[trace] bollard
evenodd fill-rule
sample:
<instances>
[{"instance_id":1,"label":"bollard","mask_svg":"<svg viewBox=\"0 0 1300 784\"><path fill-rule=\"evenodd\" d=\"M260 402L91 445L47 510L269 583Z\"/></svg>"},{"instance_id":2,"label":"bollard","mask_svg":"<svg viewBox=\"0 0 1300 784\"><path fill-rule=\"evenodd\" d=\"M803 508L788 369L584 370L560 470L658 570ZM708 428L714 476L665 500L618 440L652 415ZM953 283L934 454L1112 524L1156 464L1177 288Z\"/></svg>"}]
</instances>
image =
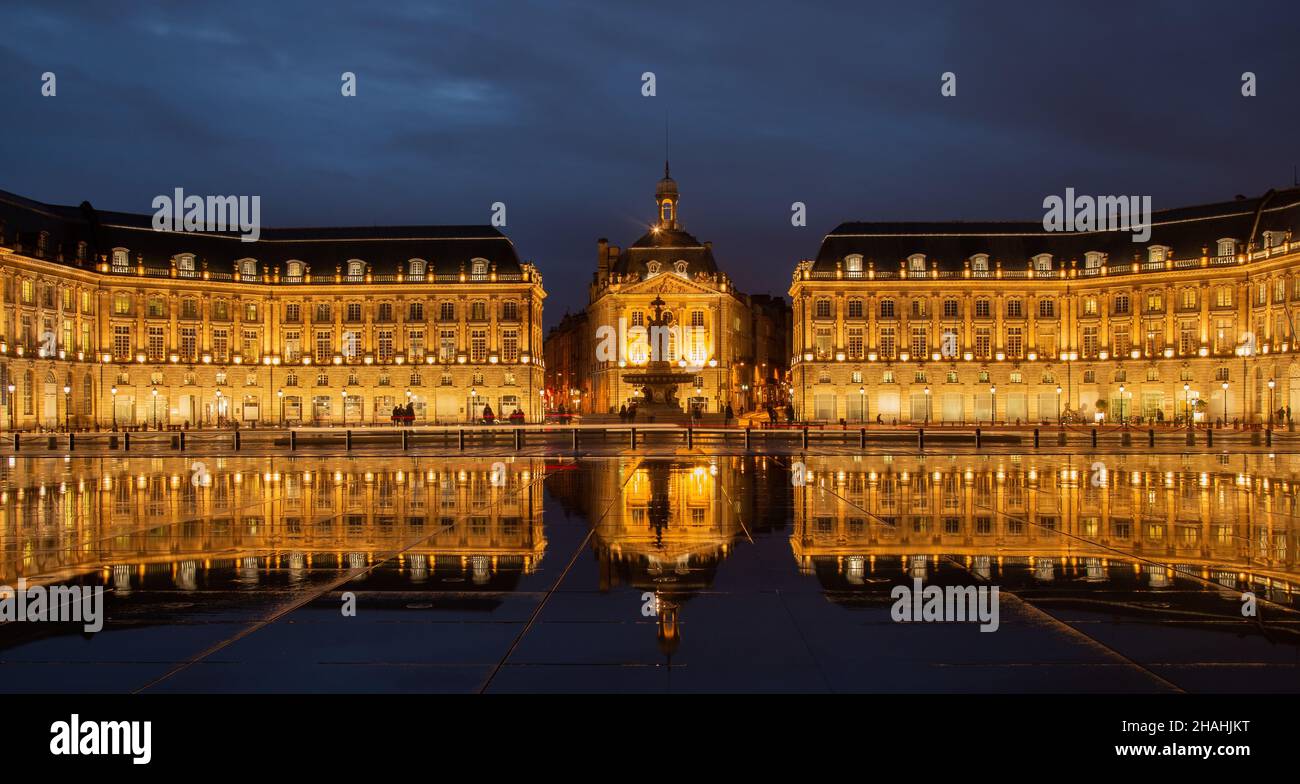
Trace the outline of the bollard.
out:
<instances>
[{"instance_id":1,"label":"bollard","mask_svg":"<svg viewBox=\"0 0 1300 784\"><path fill-rule=\"evenodd\" d=\"M514 432L514 448L517 452L522 449L524 441L524 431L520 428L516 428Z\"/></svg>"},{"instance_id":2,"label":"bollard","mask_svg":"<svg viewBox=\"0 0 1300 784\"><path fill-rule=\"evenodd\" d=\"M47 439L47 448L52 450L57 448L57 439L55 435L50 435Z\"/></svg>"},{"instance_id":3,"label":"bollard","mask_svg":"<svg viewBox=\"0 0 1300 784\"><path fill-rule=\"evenodd\" d=\"M982 433L981 429L977 427L975 430L975 445L977 449L981 447L982 437Z\"/></svg>"},{"instance_id":4,"label":"bollard","mask_svg":"<svg viewBox=\"0 0 1300 784\"><path fill-rule=\"evenodd\" d=\"M115 434L109 436L109 449L118 449L118 436Z\"/></svg>"},{"instance_id":5,"label":"bollard","mask_svg":"<svg viewBox=\"0 0 1300 784\"><path fill-rule=\"evenodd\" d=\"M1266 446L1272 446L1272 429L1270 428L1265 430L1265 442Z\"/></svg>"},{"instance_id":6,"label":"bollard","mask_svg":"<svg viewBox=\"0 0 1300 784\"><path fill-rule=\"evenodd\" d=\"M1091 445L1093 448L1097 447L1097 440L1098 442L1097 431L1095 427L1091 431Z\"/></svg>"},{"instance_id":7,"label":"bollard","mask_svg":"<svg viewBox=\"0 0 1300 784\"><path fill-rule=\"evenodd\" d=\"M179 434L179 450L184 451L186 447L186 434L183 430Z\"/></svg>"},{"instance_id":8,"label":"bollard","mask_svg":"<svg viewBox=\"0 0 1300 784\"><path fill-rule=\"evenodd\" d=\"M1033 432L1033 442L1034 448L1039 448L1040 444L1040 432L1038 428L1035 428Z\"/></svg>"},{"instance_id":9,"label":"bollard","mask_svg":"<svg viewBox=\"0 0 1300 784\"><path fill-rule=\"evenodd\" d=\"M924 428L918 428L918 441L917 445L919 449L924 450Z\"/></svg>"},{"instance_id":10,"label":"bollard","mask_svg":"<svg viewBox=\"0 0 1300 784\"><path fill-rule=\"evenodd\" d=\"M458 447L460 451L465 451L465 431L462 427L458 431Z\"/></svg>"},{"instance_id":11,"label":"bollard","mask_svg":"<svg viewBox=\"0 0 1300 784\"><path fill-rule=\"evenodd\" d=\"M20 451L20 434L16 432L13 435L13 446L15 451Z\"/></svg>"},{"instance_id":12,"label":"bollard","mask_svg":"<svg viewBox=\"0 0 1300 784\"><path fill-rule=\"evenodd\" d=\"M636 449L637 445L637 432L635 427L630 428L630 449Z\"/></svg>"},{"instance_id":13,"label":"bollard","mask_svg":"<svg viewBox=\"0 0 1300 784\"><path fill-rule=\"evenodd\" d=\"M123 435L123 451L129 451L130 447L130 433L126 431Z\"/></svg>"},{"instance_id":14,"label":"bollard","mask_svg":"<svg viewBox=\"0 0 1300 784\"><path fill-rule=\"evenodd\" d=\"M745 432L745 448L747 452L751 449L752 439L752 425L747 425Z\"/></svg>"},{"instance_id":15,"label":"bollard","mask_svg":"<svg viewBox=\"0 0 1300 784\"><path fill-rule=\"evenodd\" d=\"M401 432L401 449L405 451L408 449L408 441L409 431L402 429Z\"/></svg>"},{"instance_id":16,"label":"bollard","mask_svg":"<svg viewBox=\"0 0 1300 784\"><path fill-rule=\"evenodd\" d=\"M297 432L291 429L290 434L289 444L291 450L296 450L297 446Z\"/></svg>"},{"instance_id":17,"label":"bollard","mask_svg":"<svg viewBox=\"0 0 1300 784\"><path fill-rule=\"evenodd\" d=\"M173 435L170 439L170 443L169 448L174 449L179 449L179 436Z\"/></svg>"},{"instance_id":18,"label":"bollard","mask_svg":"<svg viewBox=\"0 0 1300 784\"><path fill-rule=\"evenodd\" d=\"M806 450L809 446L809 431L807 426L805 425L802 430L802 448Z\"/></svg>"},{"instance_id":19,"label":"bollard","mask_svg":"<svg viewBox=\"0 0 1300 784\"><path fill-rule=\"evenodd\" d=\"M864 451L866 447L866 431L865 427L860 428L859 435L859 448Z\"/></svg>"},{"instance_id":20,"label":"bollard","mask_svg":"<svg viewBox=\"0 0 1300 784\"><path fill-rule=\"evenodd\" d=\"M1206 428L1206 446L1213 446L1213 432L1211 428Z\"/></svg>"},{"instance_id":21,"label":"bollard","mask_svg":"<svg viewBox=\"0 0 1300 784\"><path fill-rule=\"evenodd\" d=\"M352 432L350 429L345 432L345 446L346 450L352 450Z\"/></svg>"},{"instance_id":22,"label":"bollard","mask_svg":"<svg viewBox=\"0 0 1300 784\"><path fill-rule=\"evenodd\" d=\"M574 427L571 432L572 450L577 451L579 447L579 442L578 431L576 427Z\"/></svg>"},{"instance_id":23,"label":"bollard","mask_svg":"<svg viewBox=\"0 0 1300 784\"><path fill-rule=\"evenodd\" d=\"M239 451L241 447L241 434L237 429L233 434L233 447L235 451Z\"/></svg>"},{"instance_id":24,"label":"bollard","mask_svg":"<svg viewBox=\"0 0 1300 784\"><path fill-rule=\"evenodd\" d=\"M68 447L69 451L75 450L75 435L71 431L68 435Z\"/></svg>"},{"instance_id":25,"label":"bollard","mask_svg":"<svg viewBox=\"0 0 1300 784\"><path fill-rule=\"evenodd\" d=\"M686 433L686 445L688 449L693 448L693 427L688 426Z\"/></svg>"},{"instance_id":26,"label":"bollard","mask_svg":"<svg viewBox=\"0 0 1300 784\"><path fill-rule=\"evenodd\" d=\"M1148 429L1148 447L1154 447L1155 443L1155 433L1154 429Z\"/></svg>"},{"instance_id":27,"label":"bollard","mask_svg":"<svg viewBox=\"0 0 1300 784\"><path fill-rule=\"evenodd\" d=\"M1131 432L1127 430L1124 430L1121 435L1121 446L1131 446Z\"/></svg>"},{"instance_id":28,"label":"bollard","mask_svg":"<svg viewBox=\"0 0 1300 784\"><path fill-rule=\"evenodd\" d=\"M1185 442L1187 446L1194 446L1195 440L1193 431L1189 430L1186 434Z\"/></svg>"}]
</instances>

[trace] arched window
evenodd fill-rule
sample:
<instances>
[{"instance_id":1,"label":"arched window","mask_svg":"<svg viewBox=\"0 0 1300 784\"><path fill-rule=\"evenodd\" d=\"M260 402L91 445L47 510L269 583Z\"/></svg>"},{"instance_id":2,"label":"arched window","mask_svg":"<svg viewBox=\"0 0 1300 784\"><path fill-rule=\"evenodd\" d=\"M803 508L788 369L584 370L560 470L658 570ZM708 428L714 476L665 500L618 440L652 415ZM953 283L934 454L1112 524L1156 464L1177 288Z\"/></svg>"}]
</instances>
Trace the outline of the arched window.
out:
<instances>
[{"instance_id":1,"label":"arched window","mask_svg":"<svg viewBox=\"0 0 1300 784\"><path fill-rule=\"evenodd\" d=\"M196 273L196 259L194 254L185 253L176 256L176 265L179 277L193 277Z\"/></svg>"},{"instance_id":2,"label":"arched window","mask_svg":"<svg viewBox=\"0 0 1300 784\"><path fill-rule=\"evenodd\" d=\"M256 260L252 259L244 259L239 261L239 271L242 278L256 278L258 274L258 264Z\"/></svg>"},{"instance_id":3,"label":"arched window","mask_svg":"<svg viewBox=\"0 0 1300 784\"><path fill-rule=\"evenodd\" d=\"M356 281L364 278L365 268L365 261L354 259L347 262L347 275L349 280Z\"/></svg>"},{"instance_id":4,"label":"arched window","mask_svg":"<svg viewBox=\"0 0 1300 784\"><path fill-rule=\"evenodd\" d=\"M926 269L926 258L924 254L914 254L908 257L907 270L911 273L924 273Z\"/></svg>"},{"instance_id":5,"label":"arched window","mask_svg":"<svg viewBox=\"0 0 1300 784\"><path fill-rule=\"evenodd\" d=\"M860 277L863 270L863 257L859 254L853 254L845 257L845 272L850 277Z\"/></svg>"},{"instance_id":6,"label":"arched window","mask_svg":"<svg viewBox=\"0 0 1300 784\"><path fill-rule=\"evenodd\" d=\"M1105 254L1095 251L1090 251L1085 253L1085 270L1094 270L1100 268L1104 259Z\"/></svg>"},{"instance_id":7,"label":"arched window","mask_svg":"<svg viewBox=\"0 0 1300 784\"><path fill-rule=\"evenodd\" d=\"M129 254L127 249L123 248L114 248L112 252L112 270L115 272L122 272L127 271L129 264Z\"/></svg>"},{"instance_id":8,"label":"arched window","mask_svg":"<svg viewBox=\"0 0 1300 784\"><path fill-rule=\"evenodd\" d=\"M292 260L286 263L286 275L290 278L301 278L304 274L304 266L303 262L296 260Z\"/></svg>"},{"instance_id":9,"label":"arched window","mask_svg":"<svg viewBox=\"0 0 1300 784\"><path fill-rule=\"evenodd\" d=\"M1217 255L1221 257L1227 257L1235 255L1236 251L1236 240L1231 238L1222 238L1217 241Z\"/></svg>"},{"instance_id":10,"label":"arched window","mask_svg":"<svg viewBox=\"0 0 1300 784\"><path fill-rule=\"evenodd\" d=\"M1166 261L1169 255L1170 247L1158 245L1153 245L1148 248L1148 261L1151 263L1162 263Z\"/></svg>"},{"instance_id":11,"label":"arched window","mask_svg":"<svg viewBox=\"0 0 1300 784\"><path fill-rule=\"evenodd\" d=\"M981 276L981 273L987 274L989 270L989 258L988 254L977 254L971 257L971 269L977 276Z\"/></svg>"},{"instance_id":12,"label":"arched window","mask_svg":"<svg viewBox=\"0 0 1300 784\"><path fill-rule=\"evenodd\" d=\"M488 261L480 258L471 259L471 275L475 278L485 277L488 272Z\"/></svg>"},{"instance_id":13,"label":"arched window","mask_svg":"<svg viewBox=\"0 0 1300 784\"><path fill-rule=\"evenodd\" d=\"M427 268L427 262L421 259L410 259L408 262L408 271L411 278L416 279L420 279L425 276Z\"/></svg>"},{"instance_id":14,"label":"arched window","mask_svg":"<svg viewBox=\"0 0 1300 784\"><path fill-rule=\"evenodd\" d=\"M1033 257L1033 269L1037 272L1051 272L1052 268L1052 258L1051 254L1039 254Z\"/></svg>"}]
</instances>

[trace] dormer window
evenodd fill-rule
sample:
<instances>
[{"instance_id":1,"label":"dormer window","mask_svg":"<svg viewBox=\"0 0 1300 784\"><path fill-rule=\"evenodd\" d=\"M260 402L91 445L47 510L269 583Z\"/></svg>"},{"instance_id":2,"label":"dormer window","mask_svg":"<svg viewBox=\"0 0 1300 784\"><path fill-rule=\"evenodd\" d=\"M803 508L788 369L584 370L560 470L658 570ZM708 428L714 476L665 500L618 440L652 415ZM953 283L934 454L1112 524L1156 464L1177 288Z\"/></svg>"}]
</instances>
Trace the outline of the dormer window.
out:
<instances>
[{"instance_id":1,"label":"dormer window","mask_svg":"<svg viewBox=\"0 0 1300 784\"><path fill-rule=\"evenodd\" d=\"M1086 270L1095 270L1100 268L1105 258L1105 254L1097 251L1090 251L1085 253L1084 259Z\"/></svg>"},{"instance_id":2,"label":"dormer window","mask_svg":"<svg viewBox=\"0 0 1300 784\"><path fill-rule=\"evenodd\" d=\"M358 280L364 277L365 269L365 261L354 259L347 262L347 274L350 280Z\"/></svg>"},{"instance_id":3,"label":"dormer window","mask_svg":"<svg viewBox=\"0 0 1300 784\"><path fill-rule=\"evenodd\" d=\"M124 272L128 270L129 266L129 257L128 250L124 248L115 248L112 252L112 269L116 272Z\"/></svg>"},{"instance_id":4,"label":"dormer window","mask_svg":"<svg viewBox=\"0 0 1300 784\"><path fill-rule=\"evenodd\" d=\"M49 234L45 230L38 233L37 242L37 257L45 257L47 253Z\"/></svg>"},{"instance_id":5,"label":"dormer window","mask_svg":"<svg viewBox=\"0 0 1300 784\"><path fill-rule=\"evenodd\" d=\"M1282 245L1285 241L1285 232L1279 231L1263 231L1264 248L1267 249Z\"/></svg>"},{"instance_id":6,"label":"dormer window","mask_svg":"<svg viewBox=\"0 0 1300 784\"><path fill-rule=\"evenodd\" d=\"M850 255L845 258L845 271L849 277L861 277L863 269L863 257L858 254Z\"/></svg>"},{"instance_id":7,"label":"dormer window","mask_svg":"<svg viewBox=\"0 0 1300 784\"><path fill-rule=\"evenodd\" d=\"M659 274L661 267L660 261L652 260L646 263L647 270L647 274L651 276Z\"/></svg>"},{"instance_id":8,"label":"dormer window","mask_svg":"<svg viewBox=\"0 0 1300 784\"><path fill-rule=\"evenodd\" d=\"M256 278L258 273L257 261L252 259L244 259L239 262L239 270L242 278Z\"/></svg>"},{"instance_id":9,"label":"dormer window","mask_svg":"<svg viewBox=\"0 0 1300 784\"><path fill-rule=\"evenodd\" d=\"M1163 263L1168 259L1170 248L1166 246L1156 245L1151 245L1148 250L1148 257L1149 263Z\"/></svg>"},{"instance_id":10,"label":"dormer window","mask_svg":"<svg viewBox=\"0 0 1300 784\"><path fill-rule=\"evenodd\" d=\"M76 254L76 260L79 262L85 262L87 255L87 244L84 240L77 243Z\"/></svg>"},{"instance_id":11,"label":"dormer window","mask_svg":"<svg viewBox=\"0 0 1300 784\"><path fill-rule=\"evenodd\" d=\"M1033 268L1035 272L1043 273L1044 272L1051 272L1052 268L1052 258L1051 254L1040 254L1033 257Z\"/></svg>"},{"instance_id":12,"label":"dormer window","mask_svg":"<svg viewBox=\"0 0 1300 784\"><path fill-rule=\"evenodd\" d=\"M476 278L485 277L488 273L488 261L480 258L471 260L471 275Z\"/></svg>"},{"instance_id":13,"label":"dormer window","mask_svg":"<svg viewBox=\"0 0 1300 784\"><path fill-rule=\"evenodd\" d=\"M907 270L912 273L924 273L926 269L926 258L924 254L914 254L908 257Z\"/></svg>"},{"instance_id":14,"label":"dormer window","mask_svg":"<svg viewBox=\"0 0 1300 784\"><path fill-rule=\"evenodd\" d=\"M178 274L182 277L193 277L196 272L196 262L194 254L181 254L176 257L176 263Z\"/></svg>"},{"instance_id":15,"label":"dormer window","mask_svg":"<svg viewBox=\"0 0 1300 784\"><path fill-rule=\"evenodd\" d=\"M410 259L408 265L409 275L413 278L422 278L426 274L427 264L423 259Z\"/></svg>"},{"instance_id":16,"label":"dormer window","mask_svg":"<svg viewBox=\"0 0 1300 784\"><path fill-rule=\"evenodd\" d=\"M1236 240L1231 238L1224 238L1217 241L1217 255L1220 257L1229 257L1236 255Z\"/></svg>"},{"instance_id":17,"label":"dormer window","mask_svg":"<svg viewBox=\"0 0 1300 784\"><path fill-rule=\"evenodd\" d=\"M302 262L294 260L288 262L286 268L286 273L289 278L301 278L304 274L304 266Z\"/></svg>"},{"instance_id":18,"label":"dormer window","mask_svg":"<svg viewBox=\"0 0 1300 784\"><path fill-rule=\"evenodd\" d=\"M970 258L972 271L978 274L989 272L989 256L986 254L976 254Z\"/></svg>"},{"instance_id":19,"label":"dormer window","mask_svg":"<svg viewBox=\"0 0 1300 784\"><path fill-rule=\"evenodd\" d=\"M674 269L677 274L684 277L687 273L689 263L684 260L678 260L674 265Z\"/></svg>"}]
</instances>

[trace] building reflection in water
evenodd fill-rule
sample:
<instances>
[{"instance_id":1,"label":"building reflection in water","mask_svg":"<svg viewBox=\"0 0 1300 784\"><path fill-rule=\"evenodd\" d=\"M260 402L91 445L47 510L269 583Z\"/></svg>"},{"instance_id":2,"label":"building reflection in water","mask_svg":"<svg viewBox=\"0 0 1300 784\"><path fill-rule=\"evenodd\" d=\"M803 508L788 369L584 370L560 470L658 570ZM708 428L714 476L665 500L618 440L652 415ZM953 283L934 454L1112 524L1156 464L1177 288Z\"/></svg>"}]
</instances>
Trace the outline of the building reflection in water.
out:
<instances>
[{"instance_id":1,"label":"building reflection in water","mask_svg":"<svg viewBox=\"0 0 1300 784\"><path fill-rule=\"evenodd\" d=\"M390 562L364 576L368 590L468 592L497 597L515 590L546 554L542 499L591 523L601 591L629 588L651 595L660 648L669 656L683 644L680 623L690 597L712 590L719 567L730 556L757 570L754 542L789 541L795 571L815 578L835 603L878 602L902 581L947 579L945 569L1059 602L1086 601L1109 611L1158 618L1144 594L1177 595L1181 610L1239 620L1241 591L1296 609L1299 486L1291 457L1243 456L1228 464L1199 454L1111 457L1101 475L1080 455L965 455L808 457L809 487L791 488L788 458L738 457L588 460L562 463L520 458L509 463L504 486L494 486L491 459L422 460L365 458L207 459L211 485L194 486L189 460L140 458L64 461L21 458L0 466L0 584L14 585L21 576L35 582L103 582L123 597L138 589L258 591L307 585L314 575Z\"/></svg>"},{"instance_id":2,"label":"building reflection in water","mask_svg":"<svg viewBox=\"0 0 1300 784\"><path fill-rule=\"evenodd\" d=\"M218 574L235 589L299 585L313 569L358 569L393 555L397 574L410 589L512 590L520 575L533 572L545 551L540 464L514 460L499 487L492 484L491 461L463 460L427 468L427 461L407 461L409 468L393 468L394 460L298 460L291 470L249 471L248 466L262 461L208 459L209 486L192 483L189 461L137 459L69 462L60 481L36 481L45 471L26 472L10 468L0 492L0 536L4 545L0 584L12 585L22 576L34 582L102 581L124 596L137 587L189 590L210 587Z\"/></svg>"},{"instance_id":3,"label":"building reflection in water","mask_svg":"<svg viewBox=\"0 0 1300 784\"><path fill-rule=\"evenodd\" d=\"M720 457L711 459L649 460L623 464L601 474L594 498L615 500L597 522L592 542L600 564L600 590L607 591L619 586L630 586L649 595L646 614L652 611L657 620L657 637L661 651L669 658L681 643L679 622L682 605L694 594L710 588L718 565L731 551L737 538L748 535L741 521L752 516L752 500L741 484L754 469L745 459Z\"/></svg>"},{"instance_id":4,"label":"building reflection in water","mask_svg":"<svg viewBox=\"0 0 1300 784\"><path fill-rule=\"evenodd\" d=\"M955 457L845 457L808 459L809 485L796 489L792 551L801 571L816 575L829 592L862 592L875 582L888 586L903 579L929 579L946 563L1011 590L1018 586L1055 587L1077 591L1086 586L1132 591L1201 590L1233 601L1216 609L1240 618L1240 591L1293 608L1300 576L1297 566L1297 506L1300 487L1288 462L1280 469L1269 456L1254 456L1252 467L1234 472L1204 456L1146 456L1113 460L1108 471L1079 457L974 455ZM1122 603L1126 595L1097 592L1097 597Z\"/></svg>"}]
</instances>

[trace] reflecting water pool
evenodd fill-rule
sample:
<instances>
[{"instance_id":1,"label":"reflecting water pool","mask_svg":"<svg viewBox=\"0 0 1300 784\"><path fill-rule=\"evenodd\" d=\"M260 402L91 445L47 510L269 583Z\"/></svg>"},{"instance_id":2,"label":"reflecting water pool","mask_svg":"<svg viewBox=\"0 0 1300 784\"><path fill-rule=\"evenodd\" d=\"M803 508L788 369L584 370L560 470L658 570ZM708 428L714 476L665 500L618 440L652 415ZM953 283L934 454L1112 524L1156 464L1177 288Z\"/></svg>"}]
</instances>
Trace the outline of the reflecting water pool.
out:
<instances>
[{"instance_id":1,"label":"reflecting water pool","mask_svg":"<svg viewBox=\"0 0 1300 784\"><path fill-rule=\"evenodd\" d=\"M104 628L30 619L0 623L0 691L868 691L927 692L1300 691L1300 567L1297 563L1297 456L1186 455L718 456L683 454L675 457L560 458L259 457L13 458L0 470L0 585L103 589ZM996 631L951 613L899 618L903 593L930 587L962 593L996 588Z\"/></svg>"}]
</instances>

